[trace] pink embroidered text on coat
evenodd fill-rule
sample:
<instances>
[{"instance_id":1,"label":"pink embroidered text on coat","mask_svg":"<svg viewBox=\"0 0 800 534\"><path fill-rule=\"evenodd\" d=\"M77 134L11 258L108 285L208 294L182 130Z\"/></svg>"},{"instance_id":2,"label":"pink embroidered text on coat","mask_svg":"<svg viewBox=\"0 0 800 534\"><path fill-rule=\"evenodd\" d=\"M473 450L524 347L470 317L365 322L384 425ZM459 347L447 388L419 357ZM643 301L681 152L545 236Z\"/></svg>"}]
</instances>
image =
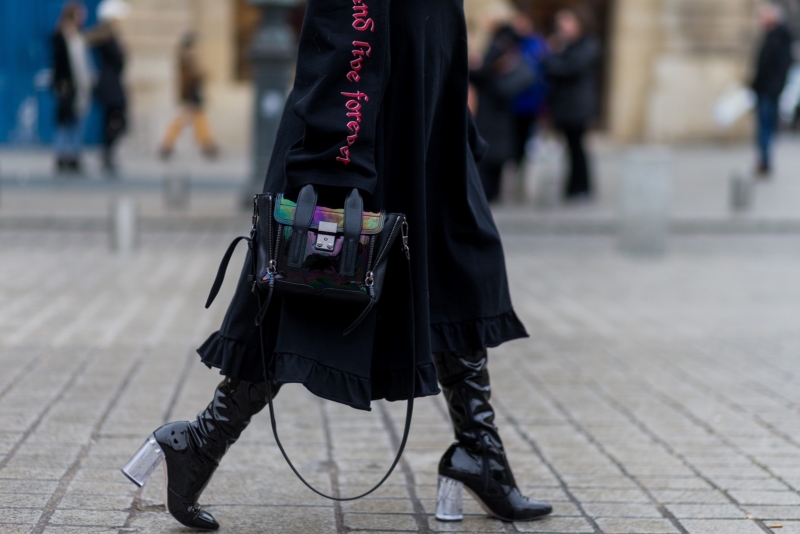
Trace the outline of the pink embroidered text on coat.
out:
<instances>
[{"instance_id":1,"label":"pink embroidered text on coat","mask_svg":"<svg viewBox=\"0 0 800 534\"><path fill-rule=\"evenodd\" d=\"M345 105L347 111L346 116L348 120L346 127L350 133L346 138L346 144L340 148L340 155L335 159L346 165L351 162L350 152L357 139L360 130L362 101L369 102L369 96L365 93L357 90L356 92L342 92L341 94L349 99ZM363 41L353 41L354 50L351 51L354 58L350 62L350 69L346 76L347 80L352 83L358 83L361 79L361 72L365 58L371 57L372 46L368 43ZM353 19L352 27L358 31L363 32L367 31L374 32L375 28L374 20L368 17L368 5L362 0L353 0Z\"/></svg>"}]
</instances>

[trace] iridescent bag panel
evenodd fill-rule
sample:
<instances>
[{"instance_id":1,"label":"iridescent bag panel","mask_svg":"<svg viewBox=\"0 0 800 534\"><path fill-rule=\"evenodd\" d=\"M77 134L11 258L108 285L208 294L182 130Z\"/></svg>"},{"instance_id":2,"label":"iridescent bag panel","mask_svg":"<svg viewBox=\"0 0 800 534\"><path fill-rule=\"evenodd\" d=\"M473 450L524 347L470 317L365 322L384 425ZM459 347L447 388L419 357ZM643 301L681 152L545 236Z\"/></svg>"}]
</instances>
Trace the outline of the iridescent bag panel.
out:
<instances>
[{"instance_id":1,"label":"iridescent bag panel","mask_svg":"<svg viewBox=\"0 0 800 534\"><path fill-rule=\"evenodd\" d=\"M256 284L262 292L273 291L277 294L294 294L330 299L369 303L378 300L385 277L387 252L398 236L402 235L404 246L407 242L407 223L404 215L366 212L357 190L352 191L345 202L345 208L330 208L316 205L316 193L310 185L301 191L296 203L281 194L274 195L269 193L256 196L254 210L256 261Z\"/></svg>"}]
</instances>

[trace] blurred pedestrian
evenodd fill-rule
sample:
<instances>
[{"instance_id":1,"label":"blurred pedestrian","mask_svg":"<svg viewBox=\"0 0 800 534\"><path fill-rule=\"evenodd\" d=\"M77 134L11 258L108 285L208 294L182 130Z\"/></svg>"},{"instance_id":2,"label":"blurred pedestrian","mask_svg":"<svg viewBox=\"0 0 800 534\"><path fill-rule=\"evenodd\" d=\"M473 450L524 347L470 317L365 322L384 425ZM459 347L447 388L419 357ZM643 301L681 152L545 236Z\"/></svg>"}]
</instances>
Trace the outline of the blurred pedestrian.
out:
<instances>
[{"instance_id":1,"label":"blurred pedestrian","mask_svg":"<svg viewBox=\"0 0 800 534\"><path fill-rule=\"evenodd\" d=\"M103 0L99 5L97 10L99 25L87 34L87 38L99 57L99 76L95 91L95 98L102 107L103 113L103 145L102 162L104 170L111 176L116 173L116 163L114 155L114 147L127 126L127 97L122 78L125 65L125 52L119 37L119 23L130 14L130 6L123 0Z\"/></svg>"},{"instance_id":2,"label":"blurred pedestrian","mask_svg":"<svg viewBox=\"0 0 800 534\"><path fill-rule=\"evenodd\" d=\"M555 126L563 135L566 141L570 158L570 169L564 192L567 201L591 198L594 191L584 141L588 126L596 113L597 95L595 68L600 57L601 49L598 40L590 33L589 14L584 10L563 9L556 14L556 32L550 40L551 54L544 60L545 70L548 76L550 110Z\"/></svg>"},{"instance_id":3,"label":"blurred pedestrian","mask_svg":"<svg viewBox=\"0 0 800 534\"><path fill-rule=\"evenodd\" d=\"M193 33L188 33L182 40L179 46L178 61L178 74L180 109L177 115L168 127L161 145L160 154L163 159L168 159L173 153L175 144L184 127L191 124L194 130L195 138L204 155L210 158L214 158L218 155L219 149L213 138L210 127L204 108L204 100L203 89L205 77L200 65L196 50L197 36Z\"/></svg>"},{"instance_id":4,"label":"blurred pedestrian","mask_svg":"<svg viewBox=\"0 0 800 534\"><path fill-rule=\"evenodd\" d=\"M91 104L91 92L93 81L93 71L86 42L80 31L87 15L82 3L69 1L65 4L52 39L53 65L53 88L56 100L56 121L57 125L54 142L54 149L56 157L56 168L58 172L68 172L80 174L82 170L80 155L83 147L85 123Z\"/></svg>"},{"instance_id":5,"label":"blurred pedestrian","mask_svg":"<svg viewBox=\"0 0 800 534\"><path fill-rule=\"evenodd\" d=\"M786 84L787 76L792 63L792 36L784 21L784 12L780 6L766 2L759 7L759 21L763 31L763 37L756 59L754 76L751 85L757 97L757 134L756 139L759 155L757 174L762 177L767 177L772 171L771 150L772 142L778 126L779 109L779 98Z\"/></svg>"},{"instance_id":6,"label":"blurred pedestrian","mask_svg":"<svg viewBox=\"0 0 800 534\"><path fill-rule=\"evenodd\" d=\"M532 20L525 13L517 12L512 19L511 25L519 38L519 46L522 59L531 71L533 75L533 83L514 99L512 107L515 126L515 139L514 160L519 166L526 155L526 148L530 140L535 134L538 119L542 112L545 103L547 92L546 76L544 66L544 60L549 52L547 41L542 35L536 32Z\"/></svg>"},{"instance_id":7,"label":"blurred pedestrian","mask_svg":"<svg viewBox=\"0 0 800 534\"><path fill-rule=\"evenodd\" d=\"M482 182L487 199L492 202L499 198L503 168L508 161L517 159L519 144L516 119L513 108L514 100L534 84L534 74L522 58L522 39L512 26L504 24L495 31L483 59L474 62L474 68L470 70L469 79L477 91L478 96L476 122L481 135L489 140L488 149L479 162L479 168Z\"/></svg>"}]
</instances>

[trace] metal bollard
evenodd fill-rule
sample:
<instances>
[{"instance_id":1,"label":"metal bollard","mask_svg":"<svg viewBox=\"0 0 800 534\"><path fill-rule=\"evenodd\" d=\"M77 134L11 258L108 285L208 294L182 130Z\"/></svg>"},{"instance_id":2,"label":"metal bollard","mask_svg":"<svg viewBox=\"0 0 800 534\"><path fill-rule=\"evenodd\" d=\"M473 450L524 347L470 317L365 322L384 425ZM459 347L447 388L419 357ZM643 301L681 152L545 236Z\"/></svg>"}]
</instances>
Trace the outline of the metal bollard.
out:
<instances>
[{"instance_id":1,"label":"metal bollard","mask_svg":"<svg viewBox=\"0 0 800 534\"><path fill-rule=\"evenodd\" d=\"M542 172L534 198L534 203L536 207L545 210L556 208L560 201L561 185L561 181L552 169L547 169L547 172Z\"/></svg>"},{"instance_id":2,"label":"metal bollard","mask_svg":"<svg viewBox=\"0 0 800 534\"><path fill-rule=\"evenodd\" d=\"M736 170L731 176L730 181L730 206L733 212L740 212L752 208L754 192L752 178L745 173Z\"/></svg>"},{"instance_id":3,"label":"metal bollard","mask_svg":"<svg viewBox=\"0 0 800 534\"><path fill-rule=\"evenodd\" d=\"M619 247L625 252L636 255L660 255L666 250L671 194L671 155L668 149L661 147L649 147L631 150L626 156L620 192Z\"/></svg>"},{"instance_id":4,"label":"metal bollard","mask_svg":"<svg viewBox=\"0 0 800 534\"><path fill-rule=\"evenodd\" d=\"M128 197L123 197L115 200L111 207L110 220L110 233L111 249L119 253L127 254L132 252L138 245L138 207L135 199Z\"/></svg>"},{"instance_id":5,"label":"metal bollard","mask_svg":"<svg viewBox=\"0 0 800 534\"><path fill-rule=\"evenodd\" d=\"M185 176L165 175L163 183L163 189L165 205L169 208L176 209L184 209L188 207L190 196L190 190L191 182L190 177Z\"/></svg>"}]
</instances>

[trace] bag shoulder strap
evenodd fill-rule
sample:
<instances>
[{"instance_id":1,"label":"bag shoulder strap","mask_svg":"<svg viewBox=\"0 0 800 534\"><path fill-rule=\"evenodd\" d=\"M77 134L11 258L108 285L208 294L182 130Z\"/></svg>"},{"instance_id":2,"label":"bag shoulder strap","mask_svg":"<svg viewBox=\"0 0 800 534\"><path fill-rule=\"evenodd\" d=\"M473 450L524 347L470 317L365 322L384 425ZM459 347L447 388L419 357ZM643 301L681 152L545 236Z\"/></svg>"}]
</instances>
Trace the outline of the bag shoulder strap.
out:
<instances>
[{"instance_id":1,"label":"bag shoulder strap","mask_svg":"<svg viewBox=\"0 0 800 534\"><path fill-rule=\"evenodd\" d=\"M268 366L263 334L263 327L259 324L259 332L261 352L267 391L267 398L273 435L281 453L290 468L305 486L315 493L325 498L335 501L353 501L364 497L376 491L390 476L402 457L410 432L415 394L416 370L416 346L415 325L413 313L414 307L412 276L410 257L406 240L404 239L402 244L406 259L409 289L409 304L411 312L410 329L411 327L410 338L411 343L410 358L411 365L409 374L410 380L410 395L408 399L403 435L396 455L389 469L380 481L369 490L357 496L351 497L336 497L328 495L318 490L303 478L291 461L278 436L277 425L273 403L272 389L267 370ZM255 291L261 309L261 296Z\"/></svg>"}]
</instances>

